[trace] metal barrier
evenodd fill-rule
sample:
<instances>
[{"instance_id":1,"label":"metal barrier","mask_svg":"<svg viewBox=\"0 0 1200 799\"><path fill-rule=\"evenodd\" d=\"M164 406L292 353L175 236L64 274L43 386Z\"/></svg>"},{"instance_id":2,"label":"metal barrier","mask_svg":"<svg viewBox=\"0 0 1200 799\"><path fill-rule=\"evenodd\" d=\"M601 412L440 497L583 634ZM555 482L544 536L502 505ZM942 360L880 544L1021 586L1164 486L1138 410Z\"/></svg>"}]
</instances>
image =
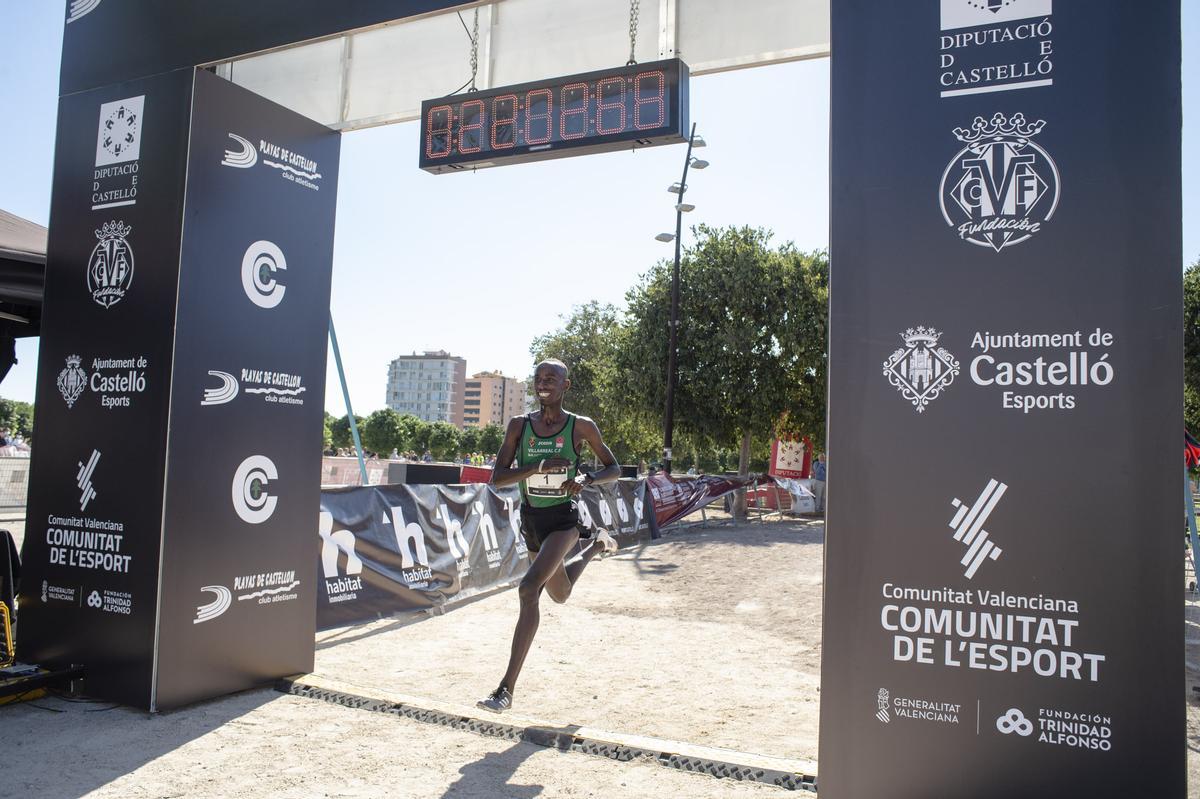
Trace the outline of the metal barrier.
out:
<instances>
[{"instance_id":1,"label":"metal barrier","mask_svg":"<svg viewBox=\"0 0 1200 799\"><path fill-rule=\"evenodd\" d=\"M0 457L0 510L24 510L28 493L30 457L26 456Z\"/></svg>"}]
</instances>

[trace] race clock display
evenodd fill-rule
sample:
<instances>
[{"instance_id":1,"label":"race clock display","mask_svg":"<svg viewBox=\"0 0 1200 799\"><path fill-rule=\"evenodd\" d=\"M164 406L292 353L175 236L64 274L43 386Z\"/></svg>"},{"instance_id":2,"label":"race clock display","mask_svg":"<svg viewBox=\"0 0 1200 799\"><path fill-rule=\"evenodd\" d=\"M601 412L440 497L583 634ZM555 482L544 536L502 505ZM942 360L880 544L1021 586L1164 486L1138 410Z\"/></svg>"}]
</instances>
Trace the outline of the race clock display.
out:
<instances>
[{"instance_id":1,"label":"race clock display","mask_svg":"<svg viewBox=\"0 0 1200 799\"><path fill-rule=\"evenodd\" d=\"M419 168L437 174L577 155L684 142L688 134L688 67L680 59L669 59L424 101L422 105Z\"/></svg>"}]
</instances>

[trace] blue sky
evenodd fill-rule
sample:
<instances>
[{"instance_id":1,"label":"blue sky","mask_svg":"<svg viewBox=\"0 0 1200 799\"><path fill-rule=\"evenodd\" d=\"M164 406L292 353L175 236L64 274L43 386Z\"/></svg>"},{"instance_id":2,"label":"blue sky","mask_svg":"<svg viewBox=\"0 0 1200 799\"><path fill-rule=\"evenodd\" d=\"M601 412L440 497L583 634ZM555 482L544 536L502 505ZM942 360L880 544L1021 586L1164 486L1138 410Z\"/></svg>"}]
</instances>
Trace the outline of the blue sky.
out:
<instances>
[{"instance_id":1,"label":"blue sky","mask_svg":"<svg viewBox=\"0 0 1200 799\"><path fill-rule=\"evenodd\" d=\"M336 323L355 409L360 415L383 406L387 364L395 355L440 348L467 358L469 371L496 369L521 377L530 370L529 345L534 336L555 329L572 304L594 299L621 305L624 293L655 260L672 254L671 246L654 241L654 233L674 229L673 197L664 189L679 178L684 150L674 147L560 160L455 175L431 176L416 169L417 125L410 123L348 133L343 140L331 313ZM778 242L791 240L804 249L825 248L828 237L828 60L817 60L694 78L691 116L710 146L699 152L713 166L690 176L688 200L698 207L685 221L715 225L750 224L774 229ZM0 132L0 208L42 224L48 219L64 5L58 0L34 3L0 0L0 106L8 111ZM1190 264L1200 254L1200 44L1200 1L1184 0L1184 257ZM19 363L0 386L0 395L32 402L36 377L37 340L22 340L18 347ZM762 116L738 111L754 107L771 109L769 136L785 130L794 158L784 163L754 146L764 135ZM345 412L330 357L325 406L338 416ZM796 103L778 103L779 86L789 86Z\"/></svg>"}]
</instances>

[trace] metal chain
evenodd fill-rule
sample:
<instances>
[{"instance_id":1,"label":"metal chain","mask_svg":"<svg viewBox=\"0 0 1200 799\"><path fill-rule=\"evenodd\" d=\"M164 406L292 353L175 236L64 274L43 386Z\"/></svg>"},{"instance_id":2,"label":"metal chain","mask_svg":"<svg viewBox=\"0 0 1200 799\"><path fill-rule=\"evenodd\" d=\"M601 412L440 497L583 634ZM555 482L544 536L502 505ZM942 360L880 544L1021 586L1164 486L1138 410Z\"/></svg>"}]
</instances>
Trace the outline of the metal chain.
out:
<instances>
[{"instance_id":1,"label":"metal chain","mask_svg":"<svg viewBox=\"0 0 1200 799\"><path fill-rule=\"evenodd\" d=\"M473 92L477 91L476 84L476 78L478 70L479 19L479 8L475 7L472 38L472 46L470 59L471 71L471 79L469 92Z\"/></svg>"},{"instance_id":2,"label":"metal chain","mask_svg":"<svg viewBox=\"0 0 1200 799\"><path fill-rule=\"evenodd\" d=\"M629 34L630 36L630 53L627 65L633 65L637 63L635 54L640 10L640 0L631 0L630 9Z\"/></svg>"}]
</instances>

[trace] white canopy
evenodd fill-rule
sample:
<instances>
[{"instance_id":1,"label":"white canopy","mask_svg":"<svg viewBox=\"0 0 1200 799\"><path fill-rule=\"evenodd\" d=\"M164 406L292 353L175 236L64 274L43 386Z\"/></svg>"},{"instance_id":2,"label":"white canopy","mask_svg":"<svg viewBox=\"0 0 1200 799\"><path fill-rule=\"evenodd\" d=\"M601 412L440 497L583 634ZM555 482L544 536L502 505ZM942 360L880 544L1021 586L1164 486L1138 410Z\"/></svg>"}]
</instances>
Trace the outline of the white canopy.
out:
<instances>
[{"instance_id":1,"label":"white canopy","mask_svg":"<svg viewBox=\"0 0 1200 799\"><path fill-rule=\"evenodd\" d=\"M471 30L475 11L467 9L372 28L217 65L218 73L255 92L332 127L347 130L418 118L421 101L450 94L470 81ZM635 55L639 62L679 56L690 66L693 75L829 55L829 0L640 0ZM501 0L479 6L478 89L484 89L611 67L627 62L630 52L630 6L622 0Z\"/></svg>"}]
</instances>

